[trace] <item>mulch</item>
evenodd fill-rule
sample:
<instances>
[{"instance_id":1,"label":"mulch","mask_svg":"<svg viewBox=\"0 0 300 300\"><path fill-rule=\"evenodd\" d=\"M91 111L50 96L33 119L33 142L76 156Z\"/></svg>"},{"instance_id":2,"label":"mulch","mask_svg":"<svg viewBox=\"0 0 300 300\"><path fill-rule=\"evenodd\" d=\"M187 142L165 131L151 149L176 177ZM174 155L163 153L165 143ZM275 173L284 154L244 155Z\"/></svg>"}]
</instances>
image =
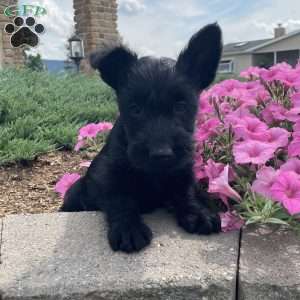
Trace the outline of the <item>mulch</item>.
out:
<instances>
[{"instance_id":1,"label":"mulch","mask_svg":"<svg viewBox=\"0 0 300 300\"><path fill-rule=\"evenodd\" d=\"M53 212L57 211L63 201L54 191L55 184L63 174L76 172L82 174L87 169L78 165L84 160L91 159L91 154L83 152L78 153L61 151L55 151L41 156L26 166L22 165L0 166L0 217L10 214L17 214L38 213Z\"/></svg>"}]
</instances>

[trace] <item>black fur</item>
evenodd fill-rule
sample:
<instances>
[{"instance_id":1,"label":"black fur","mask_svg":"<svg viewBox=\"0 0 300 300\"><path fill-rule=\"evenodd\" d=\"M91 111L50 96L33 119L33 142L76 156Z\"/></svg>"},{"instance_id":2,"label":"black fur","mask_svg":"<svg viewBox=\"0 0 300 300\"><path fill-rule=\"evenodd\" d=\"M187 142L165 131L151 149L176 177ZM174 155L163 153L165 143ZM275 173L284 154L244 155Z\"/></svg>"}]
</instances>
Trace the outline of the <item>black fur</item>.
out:
<instances>
[{"instance_id":1,"label":"black fur","mask_svg":"<svg viewBox=\"0 0 300 300\"><path fill-rule=\"evenodd\" d=\"M109 136L106 144L93 161L85 176L72 186L67 193L61 211L102 210L106 213L109 228L108 237L112 249L128 252L138 251L150 243L152 236L151 230L143 222L141 215L160 207L172 207L179 224L189 233L208 234L220 231L220 218L209 211L205 204L205 197L197 198L193 170L193 133L199 92L210 84L214 78L222 50L221 31L218 25L213 24L205 27L193 36L187 46L179 56L177 62L170 59L157 59L149 57L138 58L136 54L122 45L117 45L104 52L91 55L91 65L100 71L102 79L116 91L120 114Z\"/></svg>"}]
</instances>

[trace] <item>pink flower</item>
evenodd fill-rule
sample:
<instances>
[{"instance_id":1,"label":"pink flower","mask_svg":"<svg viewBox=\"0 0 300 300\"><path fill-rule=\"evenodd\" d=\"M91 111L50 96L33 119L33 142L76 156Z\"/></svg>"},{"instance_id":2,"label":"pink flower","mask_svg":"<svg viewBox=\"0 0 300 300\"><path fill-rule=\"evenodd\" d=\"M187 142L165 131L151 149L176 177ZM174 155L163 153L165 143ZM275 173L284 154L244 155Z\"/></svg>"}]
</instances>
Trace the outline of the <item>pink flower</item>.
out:
<instances>
[{"instance_id":1,"label":"pink flower","mask_svg":"<svg viewBox=\"0 0 300 300\"><path fill-rule=\"evenodd\" d=\"M298 122L296 121L300 120L300 107L295 107L293 108L292 108L286 112L286 119L292 122Z\"/></svg>"},{"instance_id":2,"label":"pink flower","mask_svg":"<svg viewBox=\"0 0 300 300\"><path fill-rule=\"evenodd\" d=\"M200 125L198 127L195 134L195 140L198 142L202 142L206 140L210 137L217 133L217 127L221 124L219 120L216 118L212 118Z\"/></svg>"},{"instance_id":3,"label":"pink flower","mask_svg":"<svg viewBox=\"0 0 300 300\"><path fill-rule=\"evenodd\" d=\"M207 162L205 167L204 168L206 175L209 179L211 181L220 176L220 175L223 171L225 166L223 163L218 163L214 161L211 159L210 158ZM235 176L235 175L231 167L229 167L229 174L228 172L229 177L229 181L233 181Z\"/></svg>"},{"instance_id":4,"label":"pink flower","mask_svg":"<svg viewBox=\"0 0 300 300\"><path fill-rule=\"evenodd\" d=\"M279 80L288 87L297 87L300 85L300 81L299 74L292 69L285 69L277 74L276 76L276 80Z\"/></svg>"},{"instance_id":5,"label":"pink flower","mask_svg":"<svg viewBox=\"0 0 300 300\"><path fill-rule=\"evenodd\" d=\"M234 212L227 211L227 212L219 214L221 219L221 227L223 232L233 231L234 230L238 230L244 225L244 221Z\"/></svg>"},{"instance_id":6,"label":"pink flower","mask_svg":"<svg viewBox=\"0 0 300 300\"><path fill-rule=\"evenodd\" d=\"M300 160L296 158L291 158L280 167L280 171L286 171L284 172L290 171L294 172L298 175L300 176Z\"/></svg>"},{"instance_id":7,"label":"pink flower","mask_svg":"<svg viewBox=\"0 0 300 300\"><path fill-rule=\"evenodd\" d=\"M258 67L254 67L252 66L248 68L240 73L240 77L246 78L248 79L252 79L254 77L260 77L261 71L262 69Z\"/></svg>"},{"instance_id":8,"label":"pink flower","mask_svg":"<svg viewBox=\"0 0 300 300\"><path fill-rule=\"evenodd\" d=\"M61 198L64 198L65 195L68 190L76 181L80 179L80 175L76 173L67 173L62 176L62 178L56 183L55 187L55 191L60 194Z\"/></svg>"},{"instance_id":9,"label":"pink flower","mask_svg":"<svg viewBox=\"0 0 300 300\"><path fill-rule=\"evenodd\" d=\"M291 215L300 213L300 180L298 176L295 176L295 172L281 172L275 181L271 188L272 198L283 204L283 205Z\"/></svg>"},{"instance_id":10,"label":"pink flower","mask_svg":"<svg viewBox=\"0 0 300 300\"><path fill-rule=\"evenodd\" d=\"M250 139L261 140L263 141L267 139L268 135L267 132L268 126L257 118L253 117L248 117L246 116L237 123L233 128L235 134L235 138L238 139L242 138L242 139L246 140Z\"/></svg>"},{"instance_id":11,"label":"pink flower","mask_svg":"<svg viewBox=\"0 0 300 300\"><path fill-rule=\"evenodd\" d=\"M202 114L210 114L214 112L214 108L213 107L210 103L209 100L210 96L208 92L207 91L203 91L200 96L199 99L199 113Z\"/></svg>"},{"instance_id":12,"label":"pink flower","mask_svg":"<svg viewBox=\"0 0 300 300\"><path fill-rule=\"evenodd\" d=\"M237 100L238 100L239 106L244 107L248 107L257 105L257 102L253 96L248 90L239 88L240 89L233 89L227 96L231 97Z\"/></svg>"},{"instance_id":13,"label":"pink flower","mask_svg":"<svg viewBox=\"0 0 300 300\"><path fill-rule=\"evenodd\" d=\"M204 164L202 156L202 153L198 151L198 152L195 153L194 162L194 166L193 168L195 177L197 180L201 180L207 177L204 168Z\"/></svg>"},{"instance_id":14,"label":"pink flower","mask_svg":"<svg viewBox=\"0 0 300 300\"><path fill-rule=\"evenodd\" d=\"M104 132L109 131L113 128L113 124L110 122L100 122L96 125L98 126L98 130L100 130L97 132Z\"/></svg>"},{"instance_id":15,"label":"pink flower","mask_svg":"<svg viewBox=\"0 0 300 300\"><path fill-rule=\"evenodd\" d=\"M97 124L93 123L91 123L86 125L81 128L80 128L78 137L77 142L74 148L75 151L79 151L84 145L85 147L85 139L88 138L94 138L96 137L98 133L102 133L111 130L113 126L113 124L109 122L101 122Z\"/></svg>"},{"instance_id":16,"label":"pink flower","mask_svg":"<svg viewBox=\"0 0 300 300\"><path fill-rule=\"evenodd\" d=\"M290 157L294 157L300 155L300 139L298 136L296 139L295 137L289 145L288 148L288 156Z\"/></svg>"},{"instance_id":17,"label":"pink flower","mask_svg":"<svg viewBox=\"0 0 300 300\"><path fill-rule=\"evenodd\" d=\"M276 121L281 121L286 119L286 110L282 105L274 103L270 103L262 112L262 117L267 124L271 124Z\"/></svg>"},{"instance_id":18,"label":"pink flower","mask_svg":"<svg viewBox=\"0 0 300 300\"><path fill-rule=\"evenodd\" d=\"M95 138L98 133L107 131L111 130L113 126L112 123L108 122L101 122L97 124L93 123L91 123L86 125L79 130L79 136L82 138Z\"/></svg>"},{"instance_id":19,"label":"pink flower","mask_svg":"<svg viewBox=\"0 0 300 300\"><path fill-rule=\"evenodd\" d=\"M79 136L82 138L86 138L87 137L91 138L96 137L99 131L99 127L98 124L92 123L86 125L81 128L80 128L79 132Z\"/></svg>"},{"instance_id":20,"label":"pink flower","mask_svg":"<svg viewBox=\"0 0 300 300\"><path fill-rule=\"evenodd\" d=\"M277 73L278 75L279 70L270 68L269 70L265 69L263 69L260 73L260 77L265 81L270 82L275 80L276 78Z\"/></svg>"},{"instance_id":21,"label":"pink flower","mask_svg":"<svg viewBox=\"0 0 300 300\"><path fill-rule=\"evenodd\" d=\"M256 173L256 179L253 183L252 186L252 190L257 193L267 198L272 198L271 188L277 175L278 175L278 172L273 169L272 167L268 167L264 166Z\"/></svg>"},{"instance_id":22,"label":"pink flower","mask_svg":"<svg viewBox=\"0 0 300 300\"><path fill-rule=\"evenodd\" d=\"M83 139L79 139L81 140L78 140L74 148L75 151L79 151L85 144L85 141Z\"/></svg>"},{"instance_id":23,"label":"pink flower","mask_svg":"<svg viewBox=\"0 0 300 300\"><path fill-rule=\"evenodd\" d=\"M91 161L82 161L79 165L82 167L89 167L91 165Z\"/></svg>"},{"instance_id":24,"label":"pink flower","mask_svg":"<svg viewBox=\"0 0 300 300\"><path fill-rule=\"evenodd\" d=\"M293 93L295 94L291 95L291 100L294 108L295 107L300 107L300 92L296 92L298 93Z\"/></svg>"},{"instance_id":25,"label":"pink flower","mask_svg":"<svg viewBox=\"0 0 300 300\"><path fill-rule=\"evenodd\" d=\"M298 121L293 125L293 129L294 133L300 133L300 120Z\"/></svg>"},{"instance_id":26,"label":"pink flower","mask_svg":"<svg viewBox=\"0 0 300 300\"><path fill-rule=\"evenodd\" d=\"M230 186L228 180L229 182L229 165L226 165L220 175L209 182L209 187L208 192L213 193L218 193L224 196L228 197L237 201L241 201L241 198L239 194Z\"/></svg>"},{"instance_id":27,"label":"pink flower","mask_svg":"<svg viewBox=\"0 0 300 300\"><path fill-rule=\"evenodd\" d=\"M277 127L272 127L274 128L270 128L267 132L267 139L264 141L267 142L271 145L274 146L275 149L282 147L286 147L288 145L289 141L290 133L285 129Z\"/></svg>"},{"instance_id":28,"label":"pink flower","mask_svg":"<svg viewBox=\"0 0 300 300\"><path fill-rule=\"evenodd\" d=\"M212 180L216 178L221 174L224 169L224 166L226 166L222 163L217 163L215 162L211 159L210 158L207 162L206 166L204 168L206 175L209 179L210 180Z\"/></svg>"},{"instance_id":29,"label":"pink flower","mask_svg":"<svg viewBox=\"0 0 300 300\"><path fill-rule=\"evenodd\" d=\"M234 144L233 149L233 154L235 158L236 163L244 164L249 163L251 163L261 165L265 164L267 161L273 157L275 151L274 147L266 143L258 141L254 141L250 140Z\"/></svg>"},{"instance_id":30,"label":"pink flower","mask_svg":"<svg viewBox=\"0 0 300 300\"><path fill-rule=\"evenodd\" d=\"M230 125L234 126L240 124L241 120L245 118L243 117L254 117L254 115L249 112L248 108L243 107L239 107L239 108L232 112L226 115L226 116L224 119L224 121L227 126Z\"/></svg>"}]
</instances>

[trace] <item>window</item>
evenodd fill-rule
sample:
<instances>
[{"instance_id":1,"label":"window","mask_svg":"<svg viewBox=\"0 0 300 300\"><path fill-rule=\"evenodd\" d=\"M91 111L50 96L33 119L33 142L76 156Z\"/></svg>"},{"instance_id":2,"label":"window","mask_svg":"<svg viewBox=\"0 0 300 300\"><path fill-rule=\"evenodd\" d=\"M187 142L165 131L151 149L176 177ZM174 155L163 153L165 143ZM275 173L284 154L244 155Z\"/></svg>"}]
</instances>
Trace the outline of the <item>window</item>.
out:
<instances>
[{"instance_id":1,"label":"window","mask_svg":"<svg viewBox=\"0 0 300 300\"><path fill-rule=\"evenodd\" d=\"M232 73L233 71L233 61L231 60L222 60L219 65L218 69L218 73Z\"/></svg>"}]
</instances>

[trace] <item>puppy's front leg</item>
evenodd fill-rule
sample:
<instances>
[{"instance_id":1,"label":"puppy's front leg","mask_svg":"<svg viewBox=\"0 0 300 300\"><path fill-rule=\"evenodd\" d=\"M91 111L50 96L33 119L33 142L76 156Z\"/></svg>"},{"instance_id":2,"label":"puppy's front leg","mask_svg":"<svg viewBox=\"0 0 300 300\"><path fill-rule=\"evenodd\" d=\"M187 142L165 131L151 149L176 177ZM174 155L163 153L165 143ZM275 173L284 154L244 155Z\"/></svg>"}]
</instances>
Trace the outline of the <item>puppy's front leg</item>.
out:
<instances>
[{"instance_id":1,"label":"puppy's front leg","mask_svg":"<svg viewBox=\"0 0 300 300\"><path fill-rule=\"evenodd\" d=\"M110 197L106 211L107 215L108 227L108 238L111 248L115 251L120 250L129 253L141 250L143 248L149 244L152 238L152 233L148 226L144 224L139 214L134 200L129 197L117 195Z\"/></svg>"},{"instance_id":2,"label":"puppy's front leg","mask_svg":"<svg viewBox=\"0 0 300 300\"><path fill-rule=\"evenodd\" d=\"M221 230L221 226L220 217L209 210L201 201L201 199L197 199L194 186L191 186L187 188L185 193L179 192L174 195L175 199L175 207L178 224L185 229L188 233L209 234L218 232Z\"/></svg>"}]
</instances>

